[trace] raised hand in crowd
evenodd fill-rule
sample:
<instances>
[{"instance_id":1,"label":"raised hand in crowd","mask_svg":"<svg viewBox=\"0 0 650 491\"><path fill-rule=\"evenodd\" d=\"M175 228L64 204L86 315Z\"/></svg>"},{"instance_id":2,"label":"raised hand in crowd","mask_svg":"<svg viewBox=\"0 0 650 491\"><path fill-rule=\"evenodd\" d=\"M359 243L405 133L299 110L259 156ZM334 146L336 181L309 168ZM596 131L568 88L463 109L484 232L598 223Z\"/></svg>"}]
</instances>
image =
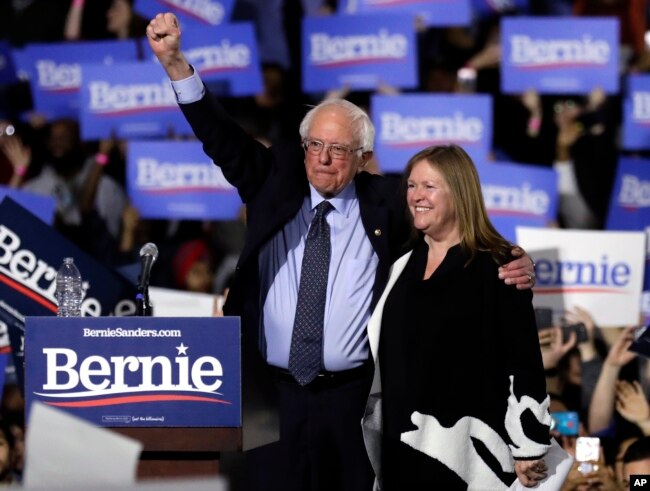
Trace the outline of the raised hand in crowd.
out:
<instances>
[{"instance_id":1,"label":"raised hand in crowd","mask_svg":"<svg viewBox=\"0 0 650 491\"><path fill-rule=\"evenodd\" d=\"M580 470L582 462L575 461L560 491L621 491L616 480L614 471L610 466L606 465L602 457L603 453L601 449L601 458L599 463L593 466L593 471L589 472L584 472Z\"/></svg>"},{"instance_id":2,"label":"raised hand in crowd","mask_svg":"<svg viewBox=\"0 0 650 491\"><path fill-rule=\"evenodd\" d=\"M627 420L637 425L646 437L650 435L650 406L641 386L638 381L629 382L625 380L621 380L616 383L616 410Z\"/></svg>"},{"instance_id":3,"label":"raised hand in crowd","mask_svg":"<svg viewBox=\"0 0 650 491\"><path fill-rule=\"evenodd\" d=\"M600 373L589 408L588 425L590 433L595 433L603 430L610 425L614 413L616 394L616 384L621 368L635 358L636 354L628 350L634 339L634 327L628 327L621 331L621 332L610 348Z\"/></svg>"},{"instance_id":4,"label":"raised hand in crowd","mask_svg":"<svg viewBox=\"0 0 650 491\"><path fill-rule=\"evenodd\" d=\"M0 149L12 166L13 173L8 185L15 188L20 186L24 178L31 163L32 157L32 152L30 147L24 144L21 138L15 134L8 135L3 133L0 139ZM1 131L4 133L4 127Z\"/></svg>"},{"instance_id":5,"label":"raised hand in crowd","mask_svg":"<svg viewBox=\"0 0 650 491\"><path fill-rule=\"evenodd\" d=\"M564 342L561 327L557 326L552 327L538 330L538 335L542 356L543 365L546 372L546 388L548 393L559 395L561 391L559 375L557 369L559 361L576 345L576 333L571 333L568 339Z\"/></svg>"},{"instance_id":6,"label":"raised hand in crowd","mask_svg":"<svg viewBox=\"0 0 650 491\"><path fill-rule=\"evenodd\" d=\"M592 360L598 356L595 344L595 337L597 327L593 318L588 311L578 306L575 306L571 309L566 311L564 315L564 319L567 325L573 325L581 323L585 326L585 331L587 336L586 340L577 344L577 346L580 351L581 361L583 362L587 362Z\"/></svg>"}]
</instances>

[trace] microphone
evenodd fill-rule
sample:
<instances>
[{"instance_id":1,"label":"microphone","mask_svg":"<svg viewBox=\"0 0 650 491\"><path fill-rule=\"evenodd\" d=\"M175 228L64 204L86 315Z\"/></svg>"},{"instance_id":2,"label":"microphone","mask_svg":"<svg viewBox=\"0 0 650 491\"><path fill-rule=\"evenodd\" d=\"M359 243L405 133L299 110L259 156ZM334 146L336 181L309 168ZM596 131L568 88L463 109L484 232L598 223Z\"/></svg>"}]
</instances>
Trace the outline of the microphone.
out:
<instances>
[{"instance_id":1,"label":"microphone","mask_svg":"<svg viewBox=\"0 0 650 491\"><path fill-rule=\"evenodd\" d=\"M141 291L148 287L152 267L158 256L158 247L153 243L149 242L142 246L139 253L141 262L141 272L138 281L138 290Z\"/></svg>"}]
</instances>

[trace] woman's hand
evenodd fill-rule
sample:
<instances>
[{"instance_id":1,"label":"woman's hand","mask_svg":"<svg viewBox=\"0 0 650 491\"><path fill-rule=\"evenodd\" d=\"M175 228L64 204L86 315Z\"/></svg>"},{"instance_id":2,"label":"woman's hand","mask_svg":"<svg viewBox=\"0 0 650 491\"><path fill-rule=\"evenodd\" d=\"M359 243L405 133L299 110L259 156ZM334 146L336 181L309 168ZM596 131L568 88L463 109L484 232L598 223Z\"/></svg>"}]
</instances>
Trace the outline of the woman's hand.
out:
<instances>
[{"instance_id":1,"label":"woman's hand","mask_svg":"<svg viewBox=\"0 0 650 491\"><path fill-rule=\"evenodd\" d=\"M515 471L519 480L524 487L533 487L537 485L539 481L540 481L547 477L547 466L543 459L537 460L519 460L515 461Z\"/></svg>"}]
</instances>

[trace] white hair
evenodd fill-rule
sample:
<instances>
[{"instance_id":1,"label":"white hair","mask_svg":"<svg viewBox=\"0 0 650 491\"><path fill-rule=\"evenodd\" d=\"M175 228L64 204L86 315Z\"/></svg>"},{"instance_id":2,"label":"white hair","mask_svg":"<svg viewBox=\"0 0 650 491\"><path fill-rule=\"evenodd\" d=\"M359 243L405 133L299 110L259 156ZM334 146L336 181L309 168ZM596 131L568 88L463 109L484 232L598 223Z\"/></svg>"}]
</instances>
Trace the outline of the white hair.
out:
<instances>
[{"instance_id":1,"label":"white hair","mask_svg":"<svg viewBox=\"0 0 650 491\"><path fill-rule=\"evenodd\" d=\"M299 132L302 140L306 139L308 135L315 114L322 109L332 106L342 109L349 118L352 127L353 137L361 148L363 152L373 151L375 130L373 125L369 117L365 111L356 105L344 99L327 99L321 102L308 111L301 122Z\"/></svg>"}]
</instances>

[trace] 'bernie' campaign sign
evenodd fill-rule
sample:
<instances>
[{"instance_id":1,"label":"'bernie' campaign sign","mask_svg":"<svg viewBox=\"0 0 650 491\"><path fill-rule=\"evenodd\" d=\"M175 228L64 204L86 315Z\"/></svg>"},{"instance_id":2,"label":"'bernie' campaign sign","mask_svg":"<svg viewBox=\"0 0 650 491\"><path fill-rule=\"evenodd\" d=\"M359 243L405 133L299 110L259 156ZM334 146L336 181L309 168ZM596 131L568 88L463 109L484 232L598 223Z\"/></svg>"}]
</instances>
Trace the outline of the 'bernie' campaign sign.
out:
<instances>
[{"instance_id":1,"label":"'bernie' campaign sign","mask_svg":"<svg viewBox=\"0 0 650 491\"><path fill-rule=\"evenodd\" d=\"M228 22L230 18L235 0L136 0L134 8L139 13L148 18L152 18L159 13L166 12L174 13L178 18L182 27L188 27L192 25L202 26L211 25L217 25Z\"/></svg>"},{"instance_id":2,"label":"'bernie' campaign sign","mask_svg":"<svg viewBox=\"0 0 650 491\"><path fill-rule=\"evenodd\" d=\"M160 219L226 220L235 219L238 215L242 205L238 193L225 179L221 171L203 151L200 142L161 142L143 141L130 143L127 160L127 188L130 199L142 217Z\"/></svg>"},{"instance_id":3,"label":"'bernie' campaign sign","mask_svg":"<svg viewBox=\"0 0 650 491\"><path fill-rule=\"evenodd\" d=\"M58 318L26 317L26 355L31 367L26 373L26 408L35 400L58 408L101 426L125 427L241 427L241 392L239 319L235 317L207 318L110 317L96 318Z\"/></svg>"},{"instance_id":4,"label":"'bernie' campaign sign","mask_svg":"<svg viewBox=\"0 0 650 491\"><path fill-rule=\"evenodd\" d=\"M558 198L557 189L557 175L553 169L539 166L508 163L485 163L477 165L480 178L485 205L492 223L503 236L512 242L516 241L516 226L546 227L556 219Z\"/></svg>"},{"instance_id":5,"label":"'bernie' campaign sign","mask_svg":"<svg viewBox=\"0 0 650 491\"><path fill-rule=\"evenodd\" d=\"M501 86L503 93L521 93L533 88L542 94L586 94L595 88L599 88L610 94L619 92L619 31L618 20L613 18L503 18L501 25Z\"/></svg>"},{"instance_id":6,"label":"'bernie' campaign sign","mask_svg":"<svg viewBox=\"0 0 650 491\"><path fill-rule=\"evenodd\" d=\"M605 229L612 230L645 230L650 223L650 160L621 158L619 162L616 179L614 185Z\"/></svg>"},{"instance_id":7,"label":"'bernie' campaign sign","mask_svg":"<svg viewBox=\"0 0 650 491\"><path fill-rule=\"evenodd\" d=\"M528 0L472 0L472 5L475 13L479 18L484 19L513 12L526 12L529 3Z\"/></svg>"},{"instance_id":8,"label":"'bernie' campaign sign","mask_svg":"<svg viewBox=\"0 0 650 491\"><path fill-rule=\"evenodd\" d=\"M137 61L137 50L135 42L131 40L117 41L81 42L53 44L28 44L16 60L19 70L30 78L35 110L52 118L63 117L79 118L79 93L84 77L82 65L88 63L104 65L110 71L116 63Z\"/></svg>"},{"instance_id":9,"label":"'bernie' campaign sign","mask_svg":"<svg viewBox=\"0 0 650 491\"><path fill-rule=\"evenodd\" d=\"M407 13L418 16L427 26L469 25L471 21L470 0L348 0L339 2L338 12L342 14L372 14L376 13L393 14Z\"/></svg>"},{"instance_id":10,"label":"'bernie' campaign sign","mask_svg":"<svg viewBox=\"0 0 650 491\"><path fill-rule=\"evenodd\" d=\"M11 48L8 42L4 41L0 41L0 85L10 84L17 80L16 69Z\"/></svg>"},{"instance_id":11,"label":"'bernie' campaign sign","mask_svg":"<svg viewBox=\"0 0 650 491\"><path fill-rule=\"evenodd\" d=\"M413 154L431 145L456 144L462 147L476 161L482 161L486 159L491 147L492 133L492 102L490 96L480 95L433 95L408 94L397 96L373 96L371 100L371 113L376 130L375 149L380 168L385 172L401 173Z\"/></svg>"},{"instance_id":12,"label":"'bernie' campaign sign","mask_svg":"<svg viewBox=\"0 0 650 491\"><path fill-rule=\"evenodd\" d=\"M169 80L160 66L153 63L125 63L109 67L98 65L85 65L81 97L81 135L84 140L94 140L114 137L128 139L167 136L171 134L191 134L191 130L179 108Z\"/></svg>"},{"instance_id":13,"label":"'bernie' campaign sign","mask_svg":"<svg viewBox=\"0 0 650 491\"><path fill-rule=\"evenodd\" d=\"M223 89L215 91L223 95L236 96L245 96L257 94L262 91L263 85L257 44L252 23L238 23L221 25L214 27L190 28L183 30L183 52L190 62L199 73L203 81L209 85L224 85Z\"/></svg>"},{"instance_id":14,"label":"'bernie' campaign sign","mask_svg":"<svg viewBox=\"0 0 650 491\"><path fill-rule=\"evenodd\" d=\"M412 15L380 15L349 16L308 17L303 20L302 57L303 65L303 91L308 92L319 92L346 87L353 89L374 89L382 84L403 88L414 88L417 83L417 50L415 40L414 21Z\"/></svg>"},{"instance_id":15,"label":"'bernie' campaign sign","mask_svg":"<svg viewBox=\"0 0 650 491\"><path fill-rule=\"evenodd\" d=\"M135 303L136 287L119 274L107 268L49 226L34 216L8 197L0 203L0 298L7 304L22 314L40 316L55 315L57 311L57 304L55 299L56 275L64 257L73 257L82 275L84 292L81 309L83 316L131 315L135 314Z\"/></svg>"},{"instance_id":16,"label":"'bernie' campaign sign","mask_svg":"<svg viewBox=\"0 0 650 491\"><path fill-rule=\"evenodd\" d=\"M629 150L643 150L650 149L650 75L639 75L631 74L628 78L628 88L623 104L623 127L622 131L623 139L622 144L624 149Z\"/></svg>"}]
</instances>

